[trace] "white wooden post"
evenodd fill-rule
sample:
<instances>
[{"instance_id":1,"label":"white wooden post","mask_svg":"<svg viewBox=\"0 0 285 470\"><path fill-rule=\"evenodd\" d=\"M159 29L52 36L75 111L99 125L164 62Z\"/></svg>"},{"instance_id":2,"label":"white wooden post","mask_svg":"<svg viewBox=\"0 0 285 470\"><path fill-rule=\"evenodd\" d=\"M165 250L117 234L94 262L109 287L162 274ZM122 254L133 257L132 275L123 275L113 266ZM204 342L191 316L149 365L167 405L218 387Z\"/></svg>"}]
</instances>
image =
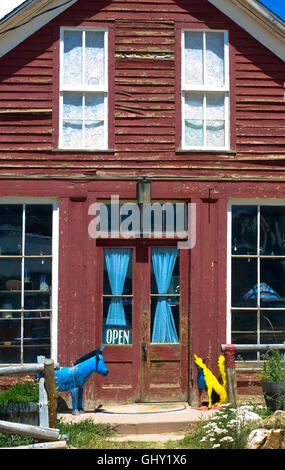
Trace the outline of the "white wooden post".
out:
<instances>
[{"instance_id":1,"label":"white wooden post","mask_svg":"<svg viewBox=\"0 0 285 470\"><path fill-rule=\"evenodd\" d=\"M47 393L45 387L45 380L44 376L40 372L39 377L39 426L42 427L49 427L49 417L48 402L48 398ZM44 364L45 358L45 356L37 356L37 362L40 364Z\"/></svg>"}]
</instances>

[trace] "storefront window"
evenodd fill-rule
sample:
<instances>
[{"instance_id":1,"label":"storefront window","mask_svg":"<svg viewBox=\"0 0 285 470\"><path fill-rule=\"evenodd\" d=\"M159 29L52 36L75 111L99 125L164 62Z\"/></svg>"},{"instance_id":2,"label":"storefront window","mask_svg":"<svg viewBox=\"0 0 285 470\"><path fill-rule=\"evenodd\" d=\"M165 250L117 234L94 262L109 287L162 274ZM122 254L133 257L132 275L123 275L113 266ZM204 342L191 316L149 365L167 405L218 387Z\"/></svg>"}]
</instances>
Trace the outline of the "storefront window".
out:
<instances>
[{"instance_id":1,"label":"storefront window","mask_svg":"<svg viewBox=\"0 0 285 470\"><path fill-rule=\"evenodd\" d=\"M50 358L51 352L50 326L52 307L52 265L53 261L52 252L53 204L6 204L0 204L0 364L30 363L37 362L37 356L42 355Z\"/></svg>"},{"instance_id":2,"label":"storefront window","mask_svg":"<svg viewBox=\"0 0 285 470\"><path fill-rule=\"evenodd\" d=\"M285 342L285 206L263 205L232 205L232 212L231 275L231 343L236 344L279 344ZM243 353L240 359L249 360L262 359L262 354L256 353Z\"/></svg>"}]
</instances>

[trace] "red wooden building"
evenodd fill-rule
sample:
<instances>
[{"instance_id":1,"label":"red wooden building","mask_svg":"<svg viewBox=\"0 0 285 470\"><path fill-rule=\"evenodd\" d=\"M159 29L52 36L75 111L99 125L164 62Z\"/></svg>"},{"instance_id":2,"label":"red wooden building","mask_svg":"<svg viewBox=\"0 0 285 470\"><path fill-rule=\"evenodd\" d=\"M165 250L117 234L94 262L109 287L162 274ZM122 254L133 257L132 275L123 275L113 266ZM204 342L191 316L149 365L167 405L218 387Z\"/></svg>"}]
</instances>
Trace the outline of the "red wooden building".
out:
<instances>
[{"instance_id":1,"label":"red wooden building","mask_svg":"<svg viewBox=\"0 0 285 470\"><path fill-rule=\"evenodd\" d=\"M276 344L285 341L285 122L284 91L285 24L256 0L173 0L155 1L27 0L0 21L0 361L2 365L35 362L38 355L51 356L62 365L70 365L80 356L105 344L104 355L109 371L108 377L93 376L84 397L87 402L196 401L195 353L217 374L217 360L223 344ZM238 364L240 390L247 375L262 359L259 353L244 353ZM150 208L151 237L144 234L144 206ZM150 205L137 205L144 174L146 178L142 196L151 198ZM130 221L128 235L139 220L143 224L128 237L120 229ZM186 246L187 233L191 233L190 245Z\"/></svg>"}]
</instances>

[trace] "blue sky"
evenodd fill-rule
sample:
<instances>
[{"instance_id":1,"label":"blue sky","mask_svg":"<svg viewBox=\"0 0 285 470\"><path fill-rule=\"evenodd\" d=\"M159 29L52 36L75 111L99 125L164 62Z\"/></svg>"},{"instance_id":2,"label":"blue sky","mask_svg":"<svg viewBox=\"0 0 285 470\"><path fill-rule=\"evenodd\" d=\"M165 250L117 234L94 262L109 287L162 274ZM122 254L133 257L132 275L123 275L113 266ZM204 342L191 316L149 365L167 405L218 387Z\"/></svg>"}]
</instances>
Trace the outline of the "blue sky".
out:
<instances>
[{"instance_id":1,"label":"blue sky","mask_svg":"<svg viewBox=\"0 0 285 470\"><path fill-rule=\"evenodd\" d=\"M276 14L277 15L283 20L285 21L285 1L283 0L257 0L261 3Z\"/></svg>"}]
</instances>

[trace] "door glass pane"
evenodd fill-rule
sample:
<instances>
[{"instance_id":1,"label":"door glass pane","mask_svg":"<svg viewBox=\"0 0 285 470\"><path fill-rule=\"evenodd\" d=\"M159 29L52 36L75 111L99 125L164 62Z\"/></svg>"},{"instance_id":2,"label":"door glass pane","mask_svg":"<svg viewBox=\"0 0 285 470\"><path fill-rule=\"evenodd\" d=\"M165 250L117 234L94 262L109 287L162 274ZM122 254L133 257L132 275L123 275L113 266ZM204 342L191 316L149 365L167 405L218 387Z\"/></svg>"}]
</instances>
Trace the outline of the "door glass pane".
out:
<instances>
[{"instance_id":1,"label":"door glass pane","mask_svg":"<svg viewBox=\"0 0 285 470\"><path fill-rule=\"evenodd\" d=\"M132 249L117 249L104 249L103 286L103 344L132 344Z\"/></svg>"},{"instance_id":2,"label":"door glass pane","mask_svg":"<svg viewBox=\"0 0 285 470\"><path fill-rule=\"evenodd\" d=\"M232 255L252 254L257 255L257 206L237 206L232 207Z\"/></svg>"},{"instance_id":3,"label":"door glass pane","mask_svg":"<svg viewBox=\"0 0 285 470\"><path fill-rule=\"evenodd\" d=\"M152 260L151 267L151 343L179 343L179 309L180 299L179 295L180 291L179 256L179 250L175 248L153 248L151 255Z\"/></svg>"},{"instance_id":4,"label":"door glass pane","mask_svg":"<svg viewBox=\"0 0 285 470\"><path fill-rule=\"evenodd\" d=\"M0 255L21 255L22 251L22 205L17 205L1 204L0 207Z\"/></svg>"}]
</instances>

